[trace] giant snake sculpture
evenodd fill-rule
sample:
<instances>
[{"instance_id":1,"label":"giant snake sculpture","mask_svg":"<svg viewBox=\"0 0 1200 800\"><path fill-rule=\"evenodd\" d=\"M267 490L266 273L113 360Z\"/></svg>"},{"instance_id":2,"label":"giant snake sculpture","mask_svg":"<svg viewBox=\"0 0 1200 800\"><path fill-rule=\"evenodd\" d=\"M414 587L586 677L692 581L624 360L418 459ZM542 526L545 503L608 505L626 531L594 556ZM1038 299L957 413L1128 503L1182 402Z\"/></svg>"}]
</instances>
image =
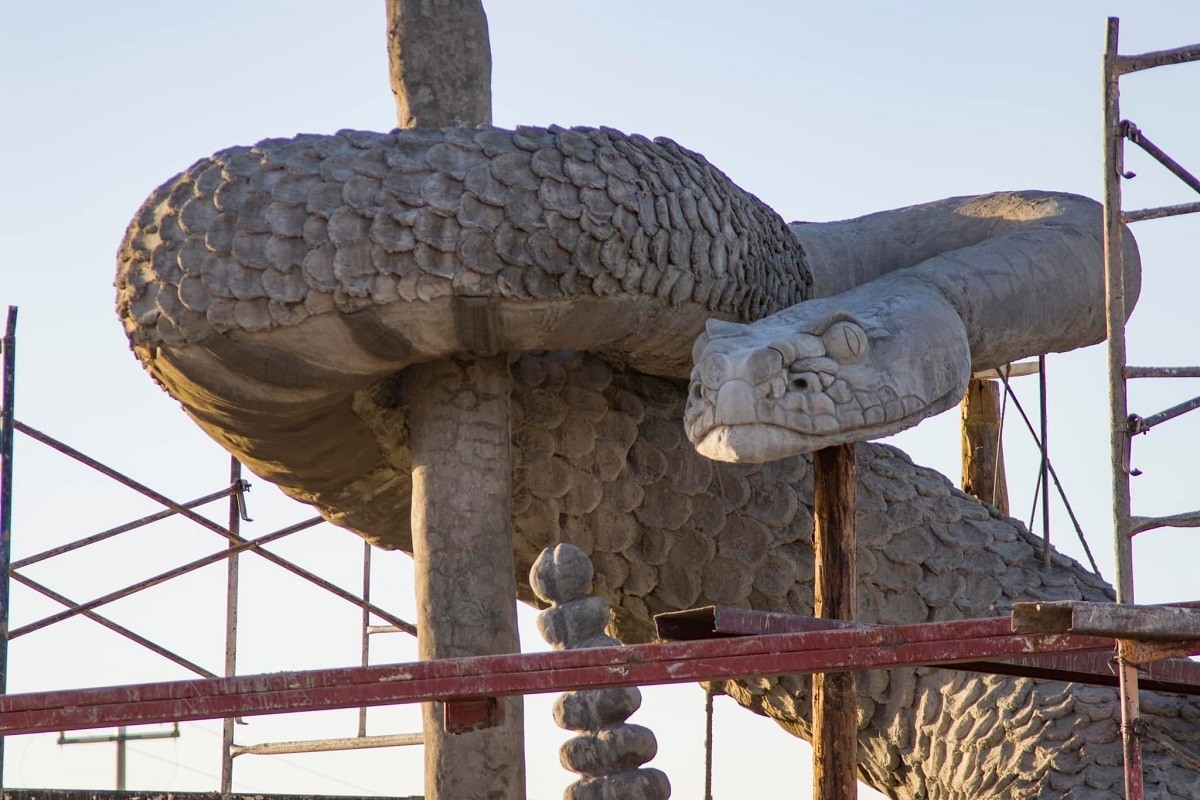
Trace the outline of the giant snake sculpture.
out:
<instances>
[{"instance_id":1,"label":"giant snake sculpture","mask_svg":"<svg viewBox=\"0 0 1200 800\"><path fill-rule=\"evenodd\" d=\"M607 130L480 127L272 139L203 159L153 192L131 224L119 254L118 307L135 352L153 376L206 431L261 476L382 547L409 548L410 460L403 414L414 387L406 366L461 353L513 353L513 513L518 576L545 546L568 540L592 555L598 589L617 610L615 630L626 642L649 638L653 613L714 603L797 613L812 611L811 466L804 451L898 432L958 402L972 370L1099 341L1104 335L1099 208L1083 198L1032 191L957 198L838 223L789 225L700 157L672 143ZM894 798L1113 798L1122 784L1119 712L1111 690L927 668L864 672L858 678L860 777ZM1111 599L1107 585L1061 554L1042 568L1039 542L1021 527L888 446L859 443L859 618L894 623L1001 615L1020 599ZM785 677L731 682L724 688L739 701L801 736L808 734L808 681ZM1200 703L1184 697L1143 694L1146 723L1185 744L1200 739ZM1146 752L1147 797L1195 797L1200 776L1152 746Z\"/></svg>"}]
</instances>

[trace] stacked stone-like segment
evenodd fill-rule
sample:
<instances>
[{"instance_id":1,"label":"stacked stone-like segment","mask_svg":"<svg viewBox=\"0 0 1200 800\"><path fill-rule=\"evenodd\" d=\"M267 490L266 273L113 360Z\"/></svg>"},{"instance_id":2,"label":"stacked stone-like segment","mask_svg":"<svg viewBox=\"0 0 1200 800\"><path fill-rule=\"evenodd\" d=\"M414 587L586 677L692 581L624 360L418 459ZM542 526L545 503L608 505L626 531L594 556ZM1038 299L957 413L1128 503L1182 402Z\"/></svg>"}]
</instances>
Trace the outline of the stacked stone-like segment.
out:
<instances>
[{"instance_id":1,"label":"stacked stone-like segment","mask_svg":"<svg viewBox=\"0 0 1200 800\"><path fill-rule=\"evenodd\" d=\"M559 697L554 708L555 722L562 728L579 733L563 745L559 754L563 766L582 777L563 792L566 800L664 800L670 796L670 782L660 770L640 766L653 759L658 747L652 730L625 721L640 707L641 695L636 686L568 692ZM612 614L604 597L589 596L594 570L586 554L574 545L562 544L543 551L530 570L530 582L536 594L552 606L540 614L537 622L544 639L557 649L576 649L620 645L619 641L604 632Z\"/></svg>"}]
</instances>

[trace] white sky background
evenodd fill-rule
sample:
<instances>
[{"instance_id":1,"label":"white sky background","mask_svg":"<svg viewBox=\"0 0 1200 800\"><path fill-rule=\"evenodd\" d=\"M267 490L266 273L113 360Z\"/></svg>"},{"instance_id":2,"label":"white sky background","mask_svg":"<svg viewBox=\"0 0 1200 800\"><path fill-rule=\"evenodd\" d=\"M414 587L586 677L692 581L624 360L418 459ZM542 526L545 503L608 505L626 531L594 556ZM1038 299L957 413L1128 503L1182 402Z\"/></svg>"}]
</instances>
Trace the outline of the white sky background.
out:
<instances>
[{"instance_id":1,"label":"white sky background","mask_svg":"<svg viewBox=\"0 0 1200 800\"><path fill-rule=\"evenodd\" d=\"M1200 6L1190 2L928 3L580 2L490 2L495 124L602 125L672 138L706 157L789 219L837 219L947 196L1016 188L1049 188L1097 196L1101 193L1099 63L1106 13L1121 14L1123 52L1163 49L1200 40ZM112 309L113 254L129 218L152 188L214 149L295 133L394 127L394 106L387 82L383 2L188 2L8 3L0 27L0 304L20 305L17 416L182 501L216 490L226 483L227 458L151 383L130 354ZM240 673L356 664L358 611L252 556L244 557ZM1051 451L1106 576L1112 579L1104 355L1096 348L1050 359ZM13 556L20 557L158 509L23 437L18 437ZM1147 281L1131 330L1130 363L1196 364L1198 218L1139 224ZM188 677L183 671L82 619L13 642L10 692ZM238 760L236 790L404 795L421 793L421 748ZM75 600L87 599L221 547L216 535L179 523L155 526L27 571ZM716 797L805 797L810 783L807 746L718 698ZM224 567L217 565L105 608L113 618L220 671ZM1200 171L1200 64L1126 77L1123 111L1178 160ZM1195 508L1193 441L1200 418L1177 420L1136 441L1135 511L1167 514ZM702 796L703 693L695 686L649 690L635 721L653 727L677 798ZM130 745L130 788L215 790L220 722L185 725L182 739ZM8 740L5 786L111 788L112 745L57 747L51 734ZM1139 601L1197 598L1195 533L1159 531L1138 539ZM353 590L359 579L361 546L350 534L325 526L280 543L275 549ZM561 733L549 720L550 695L527 701L530 797L557 798L571 778L556 762ZM238 731L239 742L353 735L354 711L253 719ZM958 476L957 419L952 411L898 438L920 461ZM1126 208L1188 201L1191 193L1130 148ZM1036 458L1014 415L1006 447L1014 514L1029 517ZM411 572L407 556L383 553L376 561L375 599L411 620ZM253 477L248 534L258 535L311 514ZM1197 393L1193 382L1138 388L1132 408L1148 414ZM417 730L414 709L372 711L371 733ZM60 609L15 585L13 626ZM375 663L412 659L411 639L388 635L373 642ZM1055 505L1052 535L1065 552L1083 558L1065 514ZM1037 381L1027 377L1018 391L1035 414ZM543 649L526 612L522 637L526 649Z\"/></svg>"}]
</instances>

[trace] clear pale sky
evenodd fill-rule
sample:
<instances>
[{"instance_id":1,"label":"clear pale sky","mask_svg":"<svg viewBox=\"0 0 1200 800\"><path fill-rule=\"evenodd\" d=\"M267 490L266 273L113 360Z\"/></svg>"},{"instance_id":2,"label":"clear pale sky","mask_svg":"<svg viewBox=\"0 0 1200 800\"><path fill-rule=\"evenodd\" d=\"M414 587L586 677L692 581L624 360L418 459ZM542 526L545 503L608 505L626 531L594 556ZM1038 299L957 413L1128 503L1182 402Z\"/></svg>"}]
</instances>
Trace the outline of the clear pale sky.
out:
<instances>
[{"instance_id":1,"label":"clear pale sky","mask_svg":"<svg viewBox=\"0 0 1200 800\"><path fill-rule=\"evenodd\" d=\"M943 197L1001 189L1045 188L1100 195L1100 60L1106 14L1121 15L1123 52L1162 49L1200 40L1200 6L1193 2L838 3L494 0L490 2L495 124L601 125L675 139L710 160L789 219L836 219ZM249 0L9 3L0 32L0 304L20 305L17 416L182 501L219 489L226 481L227 459L137 367L113 313L113 254L126 224L148 191L197 159L222 147L302 132L393 128L394 106L387 82L383 3ZM240 673L356 664L358 612L251 556L244 557ZM1051 452L1106 576L1112 579L1104 361L1102 348L1050 358ZM19 436L13 554L20 557L158 509ZM1131 330L1131 363L1196 364L1199 219L1182 219L1137 227L1148 278ZM14 692L187 677L184 672L86 621L76 620L13 642L9 689ZM236 790L403 795L421 793L420 748L236 761ZM715 797L808 797L810 781L806 745L718 698ZM221 547L215 535L169 523L27 571L75 600L87 599ZM220 564L107 608L115 619L220 671L224 570ZM1123 81L1125 114L1183 163L1200 170L1200 64L1136 75ZM1135 511L1166 514L1195 508L1193 447L1200 420L1183 418L1136 442ZM635 721L653 727L677 798L702 796L703 693L687 686L649 690ZM131 744L129 786L141 789L210 790L217 788L219 722L185 725L180 740ZM112 745L58 747L50 734L8 740L5 786L111 788ZM1159 532L1138 538L1138 598L1146 602L1197 598L1197 544L1189 532ZM357 586L362 546L351 534L326 526L280 543L277 550L351 589ZM558 732L546 696L527 701L529 797L556 798L571 779L557 764ZM354 711L252 719L237 731L239 743L354 734ZM917 459L958 477L957 422L953 411L898 439ZM1190 193L1146 158L1131 153L1127 208L1187 201ZM1013 416L1007 443L1013 514L1028 519L1037 465L1028 437ZM413 618L408 557L384 553L376 558L374 597L386 606ZM311 514L252 477L250 534L258 535ZM1197 393L1195 383L1136 390L1132 408L1148 414ZM409 708L371 711L371 733L416 731L418 715ZM12 612L15 626L59 609L16 586ZM411 639L386 635L372 644L376 664L414 658ZM1073 529L1056 503L1052 536L1063 550L1082 559ZM1032 411L1037 388L1026 378L1017 389ZM523 646L543 647L524 613Z\"/></svg>"}]
</instances>

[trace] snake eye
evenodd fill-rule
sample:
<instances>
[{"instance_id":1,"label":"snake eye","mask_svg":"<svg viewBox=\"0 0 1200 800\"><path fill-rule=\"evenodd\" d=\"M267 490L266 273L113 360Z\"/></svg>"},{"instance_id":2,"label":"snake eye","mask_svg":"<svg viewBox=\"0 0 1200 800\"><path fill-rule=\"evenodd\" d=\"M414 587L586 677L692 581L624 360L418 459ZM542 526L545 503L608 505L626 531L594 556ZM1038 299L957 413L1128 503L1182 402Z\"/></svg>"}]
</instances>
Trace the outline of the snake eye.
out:
<instances>
[{"instance_id":1,"label":"snake eye","mask_svg":"<svg viewBox=\"0 0 1200 800\"><path fill-rule=\"evenodd\" d=\"M821 337L828 356L842 363L857 363L866 357L868 346L868 341L866 333L858 324L844 320L835 323L829 327Z\"/></svg>"}]
</instances>

